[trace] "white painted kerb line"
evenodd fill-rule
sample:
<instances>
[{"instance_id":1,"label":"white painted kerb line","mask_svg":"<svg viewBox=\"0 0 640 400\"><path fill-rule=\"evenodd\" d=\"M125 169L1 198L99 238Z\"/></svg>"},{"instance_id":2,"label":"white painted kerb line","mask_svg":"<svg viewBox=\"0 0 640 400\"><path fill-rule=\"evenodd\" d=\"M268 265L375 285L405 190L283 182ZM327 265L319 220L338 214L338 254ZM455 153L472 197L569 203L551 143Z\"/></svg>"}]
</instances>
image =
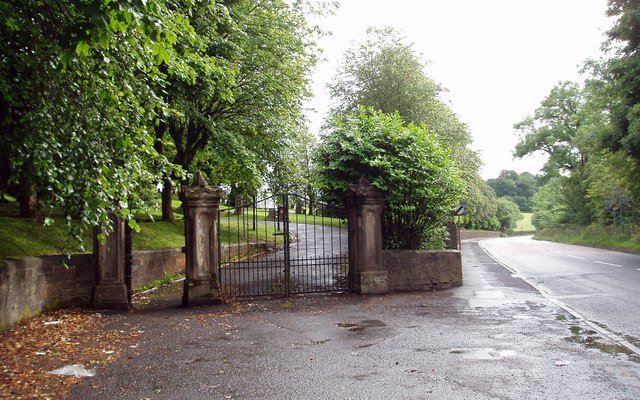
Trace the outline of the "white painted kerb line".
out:
<instances>
[{"instance_id":1,"label":"white painted kerb line","mask_svg":"<svg viewBox=\"0 0 640 400\"><path fill-rule=\"evenodd\" d=\"M538 291L543 296L566 311L577 319L589 326L595 331L615 342L628 349L640 357L640 349L622 337L619 336L614 333L609 331L597 324L588 320L570 307L559 300L551 297L542 287L525 277L521 276L519 278L526 282ZM484 246L482 242L478 243L484 251L499 264L514 274L518 274L516 270L503 263L492 255ZM608 264L613 266L622 267L615 264ZM594 262L606 264L607 263L596 261Z\"/></svg>"},{"instance_id":2,"label":"white painted kerb line","mask_svg":"<svg viewBox=\"0 0 640 400\"><path fill-rule=\"evenodd\" d=\"M604 265L612 266L620 268L622 268L622 266L617 264L615 264L599 261L593 261L596 263Z\"/></svg>"}]
</instances>

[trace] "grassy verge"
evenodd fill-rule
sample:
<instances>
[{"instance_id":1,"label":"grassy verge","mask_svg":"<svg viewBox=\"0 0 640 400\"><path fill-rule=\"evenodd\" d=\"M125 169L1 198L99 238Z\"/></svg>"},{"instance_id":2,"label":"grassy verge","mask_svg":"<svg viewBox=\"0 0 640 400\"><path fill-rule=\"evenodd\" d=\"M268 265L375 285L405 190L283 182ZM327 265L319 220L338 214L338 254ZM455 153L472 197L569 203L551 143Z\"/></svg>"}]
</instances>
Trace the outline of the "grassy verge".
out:
<instances>
[{"instance_id":1,"label":"grassy verge","mask_svg":"<svg viewBox=\"0 0 640 400\"><path fill-rule=\"evenodd\" d=\"M63 220L57 218L52 225L47 226L29 219L24 219L13 217L0 217L0 223L2 227L0 231L0 258L50 255L61 254L68 250L64 247L68 237L66 227ZM184 225L181 220L174 223L158 221L156 222L140 222L140 232L134 232L133 246L134 250L171 248L184 246ZM79 254L92 252L92 233L86 232L83 238L84 249L76 249L73 253Z\"/></svg>"},{"instance_id":2,"label":"grassy verge","mask_svg":"<svg viewBox=\"0 0 640 400\"><path fill-rule=\"evenodd\" d=\"M143 292L150 289L155 288L162 287L171 284L175 281L183 278L186 276L182 273L168 274L165 273L163 277L159 279L153 281L141 287L135 289L134 292L137 293Z\"/></svg>"},{"instance_id":3,"label":"grassy verge","mask_svg":"<svg viewBox=\"0 0 640 400\"><path fill-rule=\"evenodd\" d=\"M300 223L316 225L321 225L339 227L346 227L345 220L334 217L327 217L304 214L299 214L289 211L289 218L291 223ZM220 212L221 217L228 218L239 218L235 213L235 209L222 206ZM256 220L261 221L268 221L268 211L264 209L257 209L255 212ZM244 211L247 213L242 217L250 220L253 218L253 210L249 209Z\"/></svg>"},{"instance_id":4,"label":"grassy verge","mask_svg":"<svg viewBox=\"0 0 640 400\"><path fill-rule=\"evenodd\" d=\"M60 254L64 252L65 244L67 233L64 223L60 220L56 221L52 226L45 226L32 220L13 217L0 216L0 223L2 227L0 230L0 258ZM89 251L91 251L91 235L87 234L84 240Z\"/></svg>"},{"instance_id":5,"label":"grassy verge","mask_svg":"<svg viewBox=\"0 0 640 400\"><path fill-rule=\"evenodd\" d=\"M594 226L580 229L548 229L540 231L536 234L535 239L554 241L564 243L617 249L638 252L640 252L640 227L629 227L623 232L614 232L613 229L605 227L592 227Z\"/></svg>"},{"instance_id":6,"label":"grassy verge","mask_svg":"<svg viewBox=\"0 0 640 400\"><path fill-rule=\"evenodd\" d=\"M517 220L517 225L515 230L516 232L521 231L529 232L537 230L536 229L531 222L532 220L532 213L522 213L523 219L518 221Z\"/></svg>"},{"instance_id":7,"label":"grassy verge","mask_svg":"<svg viewBox=\"0 0 640 400\"><path fill-rule=\"evenodd\" d=\"M49 226L45 226L41 223L28 219L17 218L17 203L0 204L0 258L52 255L65 253L65 243L67 239L66 220L57 215L52 215L55 222ZM133 232L133 250L150 250L181 247L185 245L182 209L178 200L174 200L173 205L176 218L176 222L168 222L160 221L161 215L160 210L153 210L150 215L138 213L136 215L141 232ZM251 238L256 234L247 228L253 215L241 217L231 214L232 210L223 208L221 212L220 241L226 243L237 240L239 236ZM290 213L291 222L337 226L345 226L343 221L337 218L320 217ZM267 224L266 229L260 231L260 240L265 236L277 242L282 242L283 236L273 235L276 231L275 224ZM85 252L92 252L92 232L87 232L83 238ZM257 210L256 217L258 221L266 221L267 214L266 210ZM82 253L84 249L79 249L76 253Z\"/></svg>"},{"instance_id":8,"label":"grassy verge","mask_svg":"<svg viewBox=\"0 0 640 400\"><path fill-rule=\"evenodd\" d=\"M185 245L184 228L184 223L181 219L175 222L158 221L154 222L139 222L140 232L133 232L132 246L134 250L154 250L166 248L177 248Z\"/></svg>"}]
</instances>

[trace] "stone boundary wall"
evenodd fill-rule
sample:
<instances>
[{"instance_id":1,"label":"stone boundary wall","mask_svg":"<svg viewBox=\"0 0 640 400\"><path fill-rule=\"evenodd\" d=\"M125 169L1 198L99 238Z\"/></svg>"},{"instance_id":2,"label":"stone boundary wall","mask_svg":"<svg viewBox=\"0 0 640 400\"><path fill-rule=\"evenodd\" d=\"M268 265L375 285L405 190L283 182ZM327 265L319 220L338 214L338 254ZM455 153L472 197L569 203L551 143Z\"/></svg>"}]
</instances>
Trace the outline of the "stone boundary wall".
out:
<instances>
[{"instance_id":1,"label":"stone boundary wall","mask_svg":"<svg viewBox=\"0 0 640 400\"><path fill-rule=\"evenodd\" d=\"M73 256L69 259L63 255L0 260L0 331L7 329L20 320L45 310L67 307L91 307L96 276L95 260L93 254ZM388 276L388 290L392 292L397 291L419 291L444 289L462 285L461 255L459 251L451 250L428 251L408 250L383 250L383 264ZM162 277L165 273L170 274L184 272L185 264L185 256L180 249L133 251L132 284L135 289ZM246 255L247 250L256 249L254 244L230 250L238 256Z\"/></svg>"},{"instance_id":2,"label":"stone boundary wall","mask_svg":"<svg viewBox=\"0 0 640 400\"><path fill-rule=\"evenodd\" d=\"M185 269L185 256L182 252L182 248L172 248L174 249L154 250L142 250L133 252L132 275L132 287L135 289L161 278L166 274L184 273Z\"/></svg>"},{"instance_id":3,"label":"stone boundary wall","mask_svg":"<svg viewBox=\"0 0 640 400\"><path fill-rule=\"evenodd\" d=\"M96 276L95 260L93 254L73 255L70 259L62 255L0 260L0 331L7 329L17 322L23 319L46 310L68 307L91 307ZM142 250L133 252L132 275L132 285L135 289L161 278L166 274L185 273L185 256L181 248L158 250ZM266 250L266 245L252 243L236 245L221 245L223 254L230 254L234 257L244 257L249 251Z\"/></svg>"},{"instance_id":4,"label":"stone boundary wall","mask_svg":"<svg viewBox=\"0 0 640 400\"><path fill-rule=\"evenodd\" d=\"M249 243L229 244L220 244L220 255L223 263L229 259L234 260L244 257L251 253L258 253L266 251L271 247L275 247L275 244L271 243L269 244L262 242L253 242Z\"/></svg>"},{"instance_id":5,"label":"stone boundary wall","mask_svg":"<svg viewBox=\"0 0 640 400\"><path fill-rule=\"evenodd\" d=\"M461 286L463 282L461 255L460 251L454 250L383 250L383 263L388 275L389 292L414 291L425 291L446 289Z\"/></svg>"},{"instance_id":6,"label":"stone boundary wall","mask_svg":"<svg viewBox=\"0 0 640 400\"><path fill-rule=\"evenodd\" d=\"M73 256L69 259L62 255L0 260L0 331L7 329L17 322L41 311L66 307L90 307L92 303L93 291L96 280L95 260L93 254ZM132 285L135 289L160 278L166 273L184 272L185 257L180 248L148 251L133 251Z\"/></svg>"},{"instance_id":7,"label":"stone boundary wall","mask_svg":"<svg viewBox=\"0 0 640 400\"><path fill-rule=\"evenodd\" d=\"M497 238L501 237L501 232L489 231L472 231L460 230L461 240L477 239L488 238Z\"/></svg>"},{"instance_id":8,"label":"stone boundary wall","mask_svg":"<svg viewBox=\"0 0 640 400\"><path fill-rule=\"evenodd\" d=\"M18 321L48 309L76 306L87 306L91 304L93 287L96 279L93 255L77 255L68 259L64 256L30 257L19 259L6 259L0 261L0 331L5 330ZM67 267L63 266L66 261Z\"/></svg>"}]
</instances>

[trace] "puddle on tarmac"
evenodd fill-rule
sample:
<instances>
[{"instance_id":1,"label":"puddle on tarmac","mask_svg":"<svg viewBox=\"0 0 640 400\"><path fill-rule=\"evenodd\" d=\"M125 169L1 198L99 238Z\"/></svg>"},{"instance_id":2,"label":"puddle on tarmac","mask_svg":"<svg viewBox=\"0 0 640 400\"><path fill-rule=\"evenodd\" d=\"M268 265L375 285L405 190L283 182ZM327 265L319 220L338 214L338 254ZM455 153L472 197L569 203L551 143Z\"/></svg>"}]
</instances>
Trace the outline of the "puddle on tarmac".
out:
<instances>
[{"instance_id":1,"label":"puddle on tarmac","mask_svg":"<svg viewBox=\"0 0 640 400\"><path fill-rule=\"evenodd\" d=\"M363 320L360 325L366 327L383 327L387 326L385 323L379 320Z\"/></svg>"},{"instance_id":2,"label":"puddle on tarmac","mask_svg":"<svg viewBox=\"0 0 640 400\"><path fill-rule=\"evenodd\" d=\"M624 337L622 338L632 345L636 347L640 348L640 339L630 335L625 335L618 333L614 332L614 334ZM594 322L595 324L608 331L613 332L607 325L598 322Z\"/></svg>"},{"instance_id":3,"label":"puddle on tarmac","mask_svg":"<svg viewBox=\"0 0 640 400\"><path fill-rule=\"evenodd\" d=\"M386 327L387 325L383 322L379 320L364 320L359 323L351 323L341 322L337 323L337 326L343 328L347 328L349 331L356 332L365 330L366 328L379 327Z\"/></svg>"},{"instance_id":4,"label":"puddle on tarmac","mask_svg":"<svg viewBox=\"0 0 640 400\"><path fill-rule=\"evenodd\" d=\"M463 359L478 360L495 360L517 356L517 352L513 350L497 350L493 348L456 348L449 350L449 354L455 354L460 355Z\"/></svg>"},{"instance_id":5,"label":"puddle on tarmac","mask_svg":"<svg viewBox=\"0 0 640 400\"><path fill-rule=\"evenodd\" d=\"M640 340L632 336L626 335L623 337L630 343L637 347L640 347Z\"/></svg>"},{"instance_id":6,"label":"puddle on tarmac","mask_svg":"<svg viewBox=\"0 0 640 400\"><path fill-rule=\"evenodd\" d=\"M474 296L478 298L487 299L502 299L506 297L502 291L488 290L477 290L475 291L474 292Z\"/></svg>"},{"instance_id":7,"label":"puddle on tarmac","mask_svg":"<svg viewBox=\"0 0 640 400\"><path fill-rule=\"evenodd\" d=\"M363 330L364 328L359 327L358 324L353 323L349 323L339 322L341 323L337 323L337 326L342 328L346 328L350 330L350 331L354 331Z\"/></svg>"},{"instance_id":8,"label":"puddle on tarmac","mask_svg":"<svg viewBox=\"0 0 640 400\"><path fill-rule=\"evenodd\" d=\"M566 341L579 344L591 349L596 349L604 353L611 354L624 354L628 356L629 360L640 363L640 356L639 356L629 349L617 343L613 343L608 339L603 339L596 331L589 329L585 329L577 325L573 325L569 327L572 334L571 336L565 338Z\"/></svg>"}]
</instances>

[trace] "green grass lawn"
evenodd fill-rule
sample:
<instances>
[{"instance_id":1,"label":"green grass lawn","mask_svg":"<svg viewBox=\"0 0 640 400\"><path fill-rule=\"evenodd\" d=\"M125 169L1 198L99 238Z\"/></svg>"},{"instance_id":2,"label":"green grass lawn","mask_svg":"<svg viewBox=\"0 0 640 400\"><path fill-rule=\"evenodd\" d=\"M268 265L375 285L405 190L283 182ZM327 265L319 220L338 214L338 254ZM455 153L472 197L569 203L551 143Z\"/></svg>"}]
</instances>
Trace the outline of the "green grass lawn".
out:
<instances>
[{"instance_id":1,"label":"green grass lawn","mask_svg":"<svg viewBox=\"0 0 640 400\"><path fill-rule=\"evenodd\" d=\"M70 250L64 247L67 239L66 220L54 214L50 215L55 221L50 227L29 219L17 218L17 204L13 202L0 204L0 252L0 258L63 254L69 251L73 253L91 252L93 244L92 232L86 232L83 238L84 249ZM141 231L133 233L133 250L149 250L181 247L185 245L183 215L179 200L175 199L173 205L176 222L161 222L161 210L153 210L150 214L136 213L136 218ZM236 216L231 209L223 206L221 210L220 239L222 243L235 242L241 237L245 240L267 240L282 244L283 236L275 234L278 226L274 223L262 224L262 228L254 232L251 228L253 215ZM291 222L337 226L346 227L344 221L337 218L318 217L290 212ZM256 221L266 221L267 210L256 210Z\"/></svg>"},{"instance_id":2,"label":"green grass lawn","mask_svg":"<svg viewBox=\"0 0 640 400\"><path fill-rule=\"evenodd\" d=\"M523 219L517 222L517 226L516 227L515 232L532 232L536 230L534 226L532 224L531 219L533 214L531 213L526 213L522 212Z\"/></svg>"},{"instance_id":3,"label":"green grass lawn","mask_svg":"<svg viewBox=\"0 0 640 400\"><path fill-rule=\"evenodd\" d=\"M65 240L67 236L66 229L61 221L49 226L44 226L31 220L12 217L0 216L0 223L2 227L0 230L0 258L34 256L43 255L60 254L64 252ZM84 239L90 251L91 249L91 239L89 235Z\"/></svg>"},{"instance_id":4,"label":"green grass lawn","mask_svg":"<svg viewBox=\"0 0 640 400\"><path fill-rule=\"evenodd\" d=\"M571 244L627 250L640 252L640 227L636 226L629 226L624 232L620 231L615 231L610 227L599 227L593 226L588 228L572 229L567 228L559 229L546 229L536 233L535 239L553 241Z\"/></svg>"}]
</instances>

